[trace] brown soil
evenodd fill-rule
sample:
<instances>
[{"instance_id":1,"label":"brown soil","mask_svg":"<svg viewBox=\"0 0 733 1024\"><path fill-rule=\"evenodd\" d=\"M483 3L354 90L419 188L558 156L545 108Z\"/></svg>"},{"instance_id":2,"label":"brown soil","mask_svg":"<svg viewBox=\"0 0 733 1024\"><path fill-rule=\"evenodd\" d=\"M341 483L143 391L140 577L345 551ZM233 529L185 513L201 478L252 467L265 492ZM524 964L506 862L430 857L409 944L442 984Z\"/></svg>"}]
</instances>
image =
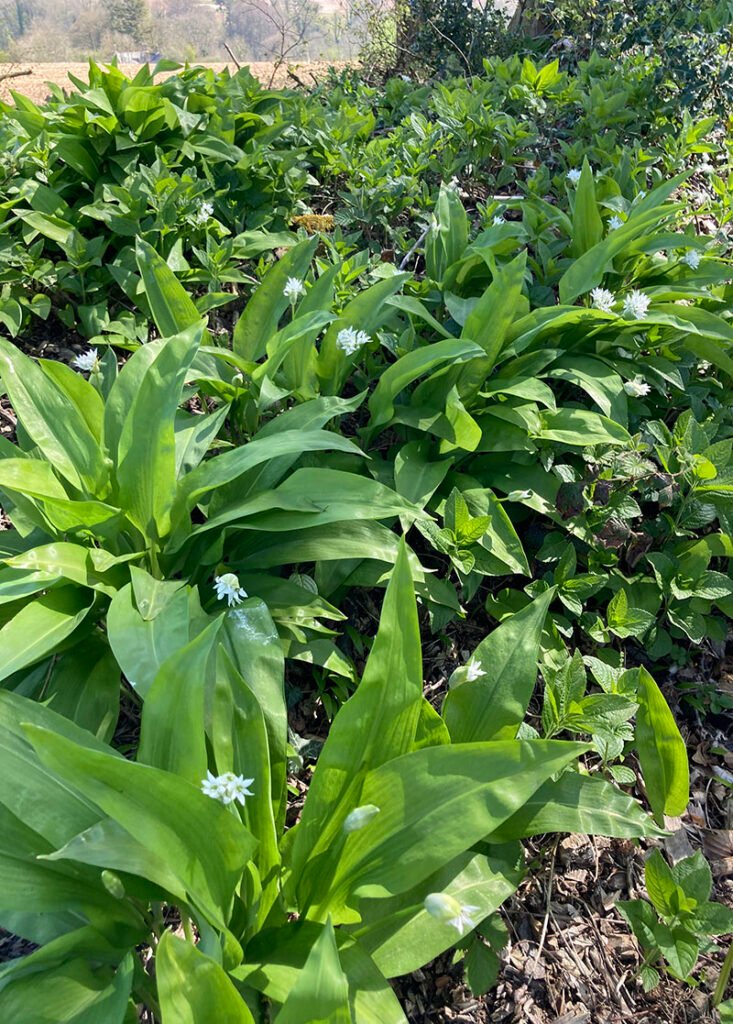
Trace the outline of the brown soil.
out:
<instances>
[{"instance_id":1,"label":"brown soil","mask_svg":"<svg viewBox=\"0 0 733 1024\"><path fill-rule=\"evenodd\" d=\"M88 65L84 63L42 63L34 64L18 63L13 65L0 63L0 100L11 101L11 90L26 96L37 103L42 103L48 95L47 83L51 82L62 87L74 88L68 77L69 72L79 79L88 80ZM267 87L271 82L274 88L296 87L300 85L312 85L314 81L324 77L329 67L340 69L349 65L344 62L336 62L332 65L326 62L294 63L283 64L278 68L271 62L260 62L248 65L252 73ZM219 71L228 68L233 73L237 68L232 62L226 63L201 64ZM126 75L132 77L138 72L140 65L124 64L119 67ZM3 75L11 72L31 70L29 75L3 79ZM159 78L164 78L174 72L163 72Z\"/></svg>"}]
</instances>

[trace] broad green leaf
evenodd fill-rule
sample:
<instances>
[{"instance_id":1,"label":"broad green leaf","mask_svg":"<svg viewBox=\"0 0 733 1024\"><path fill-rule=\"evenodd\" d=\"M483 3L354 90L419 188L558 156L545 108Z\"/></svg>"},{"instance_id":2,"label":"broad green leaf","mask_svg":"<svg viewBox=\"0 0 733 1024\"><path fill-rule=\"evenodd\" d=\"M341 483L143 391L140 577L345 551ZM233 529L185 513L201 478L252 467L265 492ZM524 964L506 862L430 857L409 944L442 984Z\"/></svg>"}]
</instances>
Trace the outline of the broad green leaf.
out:
<instances>
[{"instance_id":1,"label":"broad green leaf","mask_svg":"<svg viewBox=\"0 0 733 1024\"><path fill-rule=\"evenodd\" d=\"M55 664L42 697L53 711L64 716L104 741L109 741L113 734L119 714L120 700L120 670L107 644L100 635L95 634L63 655Z\"/></svg>"},{"instance_id":2,"label":"broad green leaf","mask_svg":"<svg viewBox=\"0 0 733 1024\"><path fill-rule=\"evenodd\" d=\"M454 897L462 904L476 908L472 915L476 925L495 911L515 890L522 876L519 866L519 848L513 845L506 851L497 850L489 856L466 851L414 888L387 900L362 900L360 905L361 923L352 927L359 942L372 956L377 965L386 977L391 978L415 971L454 945L458 936L454 927L438 921L425 910L424 899L429 893L442 892Z\"/></svg>"},{"instance_id":3,"label":"broad green leaf","mask_svg":"<svg viewBox=\"0 0 733 1024\"><path fill-rule=\"evenodd\" d=\"M317 236L297 244L272 266L251 296L234 329L234 350L237 355L251 362L259 360L265 353L268 340L276 332L279 321L289 304L289 298L283 293L288 278L293 277L302 280L306 275L319 240Z\"/></svg>"},{"instance_id":4,"label":"broad green leaf","mask_svg":"<svg viewBox=\"0 0 733 1024\"><path fill-rule=\"evenodd\" d=\"M0 994L0 1014L3 1020L27 1024L101 1024L124 1024L132 984L134 960L132 954L127 954L114 975L104 967L93 972L83 960L72 960L60 967L11 982Z\"/></svg>"},{"instance_id":5,"label":"broad green leaf","mask_svg":"<svg viewBox=\"0 0 733 1024\"><path fill-rule=\"evenodd\" d=\"M221 617L215 620L189 644L177 651L163 662L146 697L142 714L140 738L137 761L174 773L196 785L205 777L207 767L204 716L207 668L222 621Z\"/></svg>"},{"instance_id":6,"label":"broad green leaf","mask_svg":"<svg viewBox=\"0 0 733 1024\"><path fill-rule=\"evenodd\" d=\"M475 366L467 366L461 373L459 385L461 396L475 393L490 374L503 348L509 327L515 318L521 303L522 288L524 283L527 253L523 251L503 268L496 267L492 283L474 306L463 327L461 337L476 342L484 351L484 358L478 360Z\"/></svg>"},{"instance_id":7,"label":"broad green leaf","mask_svg":"<svg viewBox=\"0 0 733 1024\"><path fill-rule=\"evenodd\" d=\"M441 282L447 269L460 259L464 252L468 243L469 220L457 190L451 186L443 183L440 188L435 208L433 221L425 239L424 250L427 276L436 283Z\"/></svg>"},{"instance_id":8,"label":"broad green leaf","mask_svg":"<svg viewBox=\"0 0 733 1024\"><path fill-rule=\"evenodd\" d=\"M138 237L136 241L136 260L152 315L161 337L166 339L200 326L202 319L194 303L165 261L149 243Z\"/></svg>"},{"instance_id":9,"label":"broad green leaf","mask_svg":"<svg viewBox=\"0 0 733 1024\"><path fill-rule=\"evenodd\" d=\"M659 208L688 175L681 174L665 182L650 192L634 209L626 222L588 250L573 263L560 280L559 291L561 304L571 303L580 295L588 292L601 283L604 274L616 256L622 253L627 246L649 232L653 231L666 214L674 211L674 207Z\"/></svg>"},{"instance_id":10,"label":"broad green leaf","mask_svg":"<svg viewBox=\"0 0 733 1024\"><path fill-rule=\"evenodd\" d=\"M56 650L59 646L83 621L93 604L93 595L75 586L69 586L54 590L24 606L0 630L0 680L5 679L17 671L35 663Z\"/></svg>"},{"instance_id":11,"label":"broad green leaf","mask_svg":"<svg viewBox=\"0 0 733 1024\"><path fill-rule=\"evenodd\" d=\"M156 981L162 1024L211 1024L212 1019L228 1024L255 1024L254 1019L241 996L221 966L190 943L178 938L169 931L165 931L158 945L156 955Z\"/></svg>"},{"instance_id":12,"label":"broad green leaf","mask_svg":"<svg viewBox=\"0 0 733 1024\"><path fill-rule=\"evenodd\" d=\"M603 235L603 224L597 206L593 173L586 156L583 161L581 175L576 188L572 220L573 227L572 242L569 252L572 257L578 257L590 249L600 241Z\"/></svg>"},{"instance_id":13,"label":"broad green leaf","mask_svg":"<svg viewBox=\"0 0 733 1024\"><path fill-rule=\"evenodd\" d=\"M141 608L140 601L136 604L132 585L127 585L116 594L109 607L107 617L107 627L109 642L119 665L131 686L144 698L147 694L160 668L169 657L189 643L189 595L184 587L171 581L167 585L165 602L152 617L148 606Z\"/></svg>"},{"instance_id":14,"label":"broad green leaf","mask_svg":"<svg viewBox=\"0 0 733 1024\"><path fill-rule=\"evenodd\" d=\"M328 889L307 913L314 918L331 913L335 919L354 898L394 896L406 891L496 829L517 811L545 781L587 751L587 745L554 740L506 741L427 747L388 761L366 775L359 802L381 808L367 826L348 835L335 870L324 881Z\"/></svg>"},{"instance_id":15,"label":"broad green leaf","mask_svg":"<svg viewBox=\"0 0 733 1024\"><path fill-rule=\"evenodd\" d=\"M176 514L180 519L189 512L203 495L232 481L257 466L279 456L310 451L323 451L334 450L362 455L361 451L349 440L329 431L315 429L306 431L289 430L274 436L254 440L204 463L185 477L178 490Z\"/></svg>"},{"instance_id":16,"label":"broad green leaf","mask_svg":"<svg viewBox=\"0 0 733 1024\"><path fill-rule=\"evenodd\" d=\"M0 338L0 371L3 386L23 428L48 460L69 483L87 495L105 498L107 470L99 444L76 405L60 387L46 375L38 365L8 342Z\"/></svg>"},{"instance_id":17,"label":"broad green leaf","mask_svg":"<svg viewBox=\"0 0 733 1024\"><path fill-rule=\"evenodd\" d=\"M292 832L289 861L298 893L303 900L313 886L327 880L329 871L325 862L333 864L339 853L339 839L343 840L342 825L347 814L361 804L360 789L366 772L410 750L415 739L422 703L422 662L416 603L405 543L403 539L384 600L379 628L358 689L336 716L318 761L299 824Z\"/></svg>"},{"instance_id":18,"label":"broad green leaf","mask_svg":"<svg viewBox=\"0 0 733 1024\"><path fill-rule=\"evenodd\" d=\"M541 439L555 441L566 445L583 447L589 445L606 444L617 445L630 443L630 435L621 425L602 415L585 409L565 407L552 411L541 411L542 426L538 435Z\"/></svg>"},{"instance_id":19,"label":"broad green leaf","mask_svg":"<svg viewBox=\"0 0 733 1024\"><path fill-rule=\"evenodd\" d=\"M220 642L227 651L248 689L253 695L260 707L267 731L269 771L271 779L271 798L278 826L282 826L286 808L286 787L288 729L284 679L284 659L282 645L267 605L257 598L249 598L237 607L226 610Z\"/></svg>"},{"instance_id":20,"label":"broad green leaf","mask_svg":"<svg viewBox=\"0 0 733 1024\"><path fill-rule=\"evenodd\" d=\"M169 870L179 876L193 900L214 926L223 927L228 915L233 893L244 865L251 855L256 841L224 806L204 795L193 785L167 772L77 745L45 728L27 725L25 731L43 763L90 800L155 856L165 857Z\"/></svg>"},{"instance_id":21,"label":"broad green leaf","mask_svg":"<svg viewBox=\"0 0 733 1024\"><path fill-rule=\"evenodd\" d=\"M354 296L344 307L339 318L331 324L321 343L318 370L318 375L322 382L321 390L327 394L339 392L341 384L348 374L350 366L358 356L345 356L336 344L339 331L350 326L371 336L393 312L387 300L397 292L409 277L407 273L396 273L377 282Z\"/></svg>"},{"instance_id":22,"label":"broad green leaf","mask_svg":"<svg viewBox=\"0 0 733 1024\"><path fill-rule=\"evenodd\" d=\"M39 364L45 374L75 405L93 437L101 444L104 407L102 398L98 391L79 373L66 364L55 360L39 359Z\"/></svg>"},{"instance_id":23,"label":"broad green leaf","mask_svg":"<svg viewBox=\"0 0 733 1024\"><path fill-rule=\"evenodd\" d=\"M70 738L76 746L90 745L101 751L108 749L90 734L42 704L5 690L0 690L0 768L5 784L0 792L0 800L31 829L49 842L54 848L64 844L71 836L89 827L99 820L100 812L89 799L76 792L41 762L29 743L22 728L25 723L32 723L52 729Z\"/></svg>"},{"instance_id":24,"label":"broad green leaf","mask_svg":"<svg viewBox=\"0 0 733 1024\"><path fill-rule=\"evenodd\" d=\"M554 832L571 832L602 835L620 838L633 838L643 836L659 837L663 834L639 803L605 780L584 776L574 771L565 771L557 779L546 782L529 798L518 812L503 823L488 839L493 844Z\"/></svg>"},{"instance_id":25,"label":"broad green leaf","mask_svg":"<svg viewBox=\"0 0 733 1024\"><path fill-rule=\"evenodd\" d=\"M128 515L150 543L164 537L170 530L172 508L177 489L177 475L175 435L175 414L180 400L187 370L193 360L201 338L201 330L197 327L178 336L168 339L152 363L147 367L122 428L116 457L119 500ZM145 445L139 442L145 437Z\"/></svg>"},{"instance_id":26,"label":"broad green leaf","mask_svg":"<svg viewBox=\"0 0 733 1024\"><path fill-rule=\"evenodd\" d=\"M256 696L222 647L218 651L215 683L210 704L211 709L208 733L218 776L228 771L251 780L252 792L239 812L245 824L259 842L254 857L259 879L256 902L248 900L247 925L248 935L261 929L280 894L280 864L279 841L284 821L285 776L281 771L282 783L277 793L272 781L267 726L262 707Z\"/></svg>"},{"instance_id":27,"label":"broad green leaf","mask_svg":"<svg viewBox=\"0 0 733 1024\"><path fill-rule=\"evenodd\" d=\"M637 697L639 707L636 718L635 741L647 795L656 818L661 822L664 815L677 816L683 814L689 799L689 771L686 747L667 702L650 674L643 666L639 671L639 683Z\"/></svg>"},{"instance_id":28,"label":"broad green leaf","mask_svg":"<svg viewBox=\"0 0 733 1024\"><path fill-rule=\"evenodd\" d=\"M92 549L71 543L60 542L53 544L35 547L24 553L5 560L5 564L11 568L43 573L49 578L65 579L85 587L96 590L110 597L116 593L114 582L125 583L126 570L115 573L115 566L124 560L109 556L103 561L98 558L98 567L95 563L95 556L106 554L99 549Z\"/></svg>"},{"instance_id":29,"label":"broad green leaf","mask_svg":"<svg viewBox=\"0 0 733 1024\"><path fill-rule=\"evenodd\" d=\"M275 1024L302 1024L306 1021L318 1024L322 1022L330 1024L351 1024L352 1016L349 1007L349 987L347 978L341 966L332 923L327 922L307 957L303 968L281 1009L274 1018Z\"/></svg>"},{"instance_id":30,"label":"broad green leaf","mask_svg":"<svg viewBox=\"0 0 733 1024\"><path fill-rule=\"evenodd\" d=\"M389 422L394 412L394 400L401 391L420 377L446 364L454 364L484 356L484 350L472 341L455 339L440 341L412 351L401 357L384 372L369 400L370 419L369 431L372 435Z\"/></svg>"},{"instance_id":31,"label":"broad green leaf","mask_svg":"<svg viewBox=\"0 0 733 1024\"><path fill-rule=\"evenodd\" d=\"M466 678L467 668L458 669L451 678L451 687L445 700L443 715L454 743L507 739L515 736L524 716L537 679L537 665L540 639L548 607L554 595L553 588L495 629L476 649L470 663L480 669L480 675L474 679Z\"/></svg>"}]
</instances>

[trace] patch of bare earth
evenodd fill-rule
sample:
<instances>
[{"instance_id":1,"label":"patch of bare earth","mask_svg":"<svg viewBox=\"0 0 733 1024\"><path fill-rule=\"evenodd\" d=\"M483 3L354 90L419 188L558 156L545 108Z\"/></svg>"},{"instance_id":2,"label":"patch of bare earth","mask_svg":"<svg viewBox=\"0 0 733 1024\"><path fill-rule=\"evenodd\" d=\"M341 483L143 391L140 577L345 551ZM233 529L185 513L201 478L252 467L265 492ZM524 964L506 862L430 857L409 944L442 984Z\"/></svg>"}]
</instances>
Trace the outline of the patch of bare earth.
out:
<instances>
[{"instance_id":1,"label":"patch of bare earth","mask_svg":"<svg viewBox=\"0 0 733 1024\"><path fill-rule=\"evenodd\" d=\"M12 101L11 91L15 91L38 103L43 103L49 94L48 83L52 83L68 90L75 88L67 75L88 81L89 66L85 63L30 63L21 62L13 64L0 64L0 100ZM317 61L303 63L291 62L277 67L271 62L257 62L247 65L254 76L267 86L271 83L274 88L293 88L299 86L309 86L325 77L330 67L339 70L349 65L344 62L330 62ZM233 74L237 66L232 62L200 64L218 71L228 68ZM136 64L122 64L119 69L129 77L135 77L141 66ZM7 73L31 71L11 78L3 78ZM176 72L163 72L158 76L161 80Z\"/></svg>"}]
</instances>

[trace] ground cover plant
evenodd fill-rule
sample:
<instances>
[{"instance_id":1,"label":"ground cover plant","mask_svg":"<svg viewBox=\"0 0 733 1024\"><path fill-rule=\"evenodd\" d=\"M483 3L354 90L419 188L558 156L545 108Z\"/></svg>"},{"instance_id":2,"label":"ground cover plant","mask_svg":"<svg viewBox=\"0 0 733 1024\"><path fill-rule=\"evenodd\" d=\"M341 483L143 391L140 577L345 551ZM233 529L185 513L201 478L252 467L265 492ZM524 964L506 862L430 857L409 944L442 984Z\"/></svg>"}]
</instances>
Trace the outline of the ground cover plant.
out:
<instances>
[{"instance_id":1,"label":"ground cover plant","mask_svg":"<svg viewBox=\"0 0 733 1024\"><path fill-rule=\"evenodd\" d=\"M147 68L133 80L92 64L89 81L39 107L18 95L0 120L0 367L6 435L0 439L0 674L0 757L7 784L0 796L0 925L31 945L0 968L0 1007L6 1019L38 1022L412 1021L398 981L451 951L477 997L496 983L507 933L501 910L532 870L526 844L570 832L627 841L646 851L646 900L619 902L618 914L640 942L639 988L654 989L662 974L707 990L708 1009L725 1019L727 972L712 938L731 929L701 852L681 859L667 844L691 798L682 698L668 683L707 650L724 650L733 611L733 457L729 151L715 117L647 108L652 71L593 54L575 67L514 57L486 60L483 75L425 83L394 77L379 88L348 71L309 92L264 90L251 76L187 68L160 84ZM424 652L437 643L447 654L438 691L424 690ZM688 686L687 707L704 716L712 694ZM63 336L70 356L50 359L38 344ZM308 700L322 729L315 737L297 723ZM725 694L714 694L715 711L729 722Z\"/></svg>"}]
</instances>

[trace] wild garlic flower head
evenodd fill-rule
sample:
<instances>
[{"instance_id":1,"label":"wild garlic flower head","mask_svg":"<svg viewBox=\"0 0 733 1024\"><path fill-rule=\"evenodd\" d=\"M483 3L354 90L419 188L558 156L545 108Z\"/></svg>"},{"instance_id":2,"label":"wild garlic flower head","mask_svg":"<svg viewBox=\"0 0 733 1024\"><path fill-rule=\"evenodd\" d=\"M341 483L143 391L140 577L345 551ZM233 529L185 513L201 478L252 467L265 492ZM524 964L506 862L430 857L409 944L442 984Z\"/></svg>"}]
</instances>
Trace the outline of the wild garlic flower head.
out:
<instances>
[{"instance_id":1,"label":"wild garlic flower head","mask_svg":"<svg viewBox=\"0 0 733 1024\"><path fill-rule=\"evenodd\" d=\"M454 897L444 893L431 893L424 899L424 909L441 923L455 927L461 936L475 927L478 922L474 916L479 911L478 907L461 903Z\"/></svg>"},{"instance_id":2,"label":"wild garlic flower head","mask_svg":"<svg viewBox=\"0 0 733 1024\"><path fill-rule=\"evenodd\" d=\"M344 832L349 833L355 832L360 830L369 824L380 812L380 808L372 804L368 804L356 808L348 814L343 823L342 827Z\"/></svg>"},{"instance_id":3,"label":"wild garlic flower head","mask_svg":"<svg viewBox=\"0 0 733 1024\"><path fill-rule=\"evenodd\" d=\"M688 249L683 258L683 262L693 270L699 267L701 260L701 254L696 249Z\"/></svg>"},{"instance_id":4,"label":"wild garlic flower head","mask_svg":"<svg viewBox=\"0 0 733 1024\"><path fill-rule=\"evenodd\" d=\"M226 772L215 777L208 769L207 777L201 781L201 789L202 793L227 805L235 801L244 806L246 797L255 795L248 787L254 782L253 778L246 779L241 775L237 775L232 772Z\"/></svg>"},{"instance_id":5,"label":"wild garlic flower head","mask_svg":"<svg viewBox=\"0 0 733 1024\"><path fill-rule=\"evenodd\" d=\"M195 223L200 226L206 224L213 215L214 213L214 207L209 201L202 201L199 205L198 209L195 215Z\"/></svg>"},{"instance_id":6,"label":"wild garlic flower head","mask_svg":"<svg viewBox=\"0 0 733 1024\"><path fill-rule=\"evenodd\" d=\"M304 295L306 291L303 281L295 277L289 277L286 282L285 286L282 294L292 302L295 302L300 295Z\"/></svg>"},{"instance_id":7,"label":"wild garlic flower head","mask_svg":"<svg viewBox=\"0 0 733 1024\"><path fill-rule=\"evenodd\" d=\"M98 368L99 361L98 350L93 348L75 357L72 364L78 370L84 372L92 372Z\"/></svg>"},{"instance_id":8,"label":"wild garlic flower head","mask_svg":"<svg viewBox=\"0 0 733 1024\"><path fill-rule=\"evenodd\" d=\"M350 327L341 329L337 336L336 343L337 347L343 351L346 355L352 355L365 345L371 342L371 337L363 331Z\"/></svg>"},{"instance_id":9,"label":"wild garlic flower head","mask_svg":"<svg viewBox=\"0 0 733 1024\"><path fill-rule=\"evenodd\" d=\"M248 596L246 591L240 585L239 580L237 575L233 573L226 573L221 576L215 576L214 589L218 600L222 600L226 598L230 607L240 604L243 598Z\"/></svg>"},{"instance_id":10,"label":"wild garlic flower head","mask_svg":"<svg viewBox=\"0 0 733 1024\"><path fill-rule=\"evenodd\" d=\"M493 219L493 225L498 226L507 223L503 215L495 215Z\"/></svg>"},{"instance_id":11,"label":"wild garlic flower head","mask_svg":"<svg viewBox=\"0 0 733 1024\"><path fill-rule=\"evenodd\" d=\"M474 657L472 657L466 665L466 681L474 681L478 679L485 673L481 662Z\"/></svg>"},{"instance_id":12,"label":"wild garlic flower head","mask_svg":"<svg viewBox=\"0 0 733 1024\"><path fill-rule=\"evenodd\" d=\"M623 312L635 319L641 319L646 315L651 302L650 297L640 290L632 290L624 299Z\"/></svg>"},{"instance_id":13,"label":"wild garlic flower head","mask_svg":"<svg viewBox=\"0 0 733 1024\"><path fill-rule=\"evenodd\" d=\"M581 177L581 170L574 168L568 171L566 176L569 181L573 184L577 184Z\"/></svg>"},{"instance_id":14,"label":"wild garlic flower head","mask_svg":"<svg viewBox=\"0 0 733 1024\"><path fill-rule=\"evenodd\" d=\"M615 294L610 290L600 287L595 287L590 293L593 307L604 312L611 313L616 299Z\"/></svg>"},{"instance_id":15,"label":"wild garlic flower head","mask_svg":"<svg viewBox=\"0 0 733 1024\"><path fill-rule=\"evenodd\" d=\"M622 226L624 222L618 215L613 215L608 222L608 226L609 230L616 230Z\"/></svg>"},{"instance_id":16,"label":"wild garlic flower head","mask_svg":"<svg viewBox=\"0 0 733 1024\"><path fill-rule=\"evenodd\" d=\"M631 380L624 383L623 387L626 394L632 397L644 397L650 393L651 389L650 385L644 381L643 376L637 375Z\"/></svg>"}]
</instances>

